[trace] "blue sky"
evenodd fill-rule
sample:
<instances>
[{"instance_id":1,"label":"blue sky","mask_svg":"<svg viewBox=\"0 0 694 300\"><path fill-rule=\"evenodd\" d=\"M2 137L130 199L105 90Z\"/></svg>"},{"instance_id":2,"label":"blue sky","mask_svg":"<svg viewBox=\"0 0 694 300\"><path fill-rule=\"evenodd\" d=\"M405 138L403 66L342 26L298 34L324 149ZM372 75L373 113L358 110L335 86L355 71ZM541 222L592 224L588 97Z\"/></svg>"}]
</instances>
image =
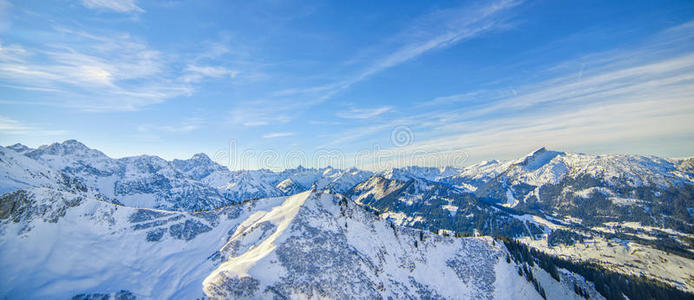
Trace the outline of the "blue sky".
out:
<instances>
[{"instance_id":1,"label":"blue sky","mask_svg":"<svg viewBox=\"0 0 694 300\"><path fill-rule=\"evenodd\" d=\"M558 150L594 153L630 153L677 157L694 155L694 1L377 1L148 1L144 0L20 1L0 0L0 145L22 142L32 147L73 138L115 157L152 153L171 160L202 152L233 168L283 168L298 164L320 166L316 153L338 153L345 158L341 166L377 167L408 164L465 166L486 159L512 159L542 146ZM228 158L246 155L232 164Z\"/></svg>"}]
</instances>

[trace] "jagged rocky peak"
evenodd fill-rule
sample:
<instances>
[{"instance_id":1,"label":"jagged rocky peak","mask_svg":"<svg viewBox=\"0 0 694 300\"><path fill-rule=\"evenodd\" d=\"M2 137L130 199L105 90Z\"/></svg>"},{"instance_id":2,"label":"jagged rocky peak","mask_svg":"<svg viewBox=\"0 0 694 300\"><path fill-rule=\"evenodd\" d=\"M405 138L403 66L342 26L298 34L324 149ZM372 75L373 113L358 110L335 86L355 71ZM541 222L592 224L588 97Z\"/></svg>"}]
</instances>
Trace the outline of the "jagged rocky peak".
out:
<instances>
[{"instance_id":1,"label":"jagged rocky peak","mask_svg":"<svg viewBox=\"0 0 694 300\"><path fill-rule=\"evenodd\" d=\"M35 159L45 155L62 156L69 156L79 158L108 158L105 154L98 150L87 147L86 145L74 139L70 139L60 143L54 143L50 145L44 145L34 150L28 151L26 155Z\"/></svg>"},{"instance_id":2,"label":"jagged rocky peak","mask_svg":"<svg viewBox=\"0 0 694 300\"><path fill-rule=\"evenodd\" d=\"M172 163L178 170L194 179L199 180L204 178L216 171L227 171L228 169L218 164L210 159L206 154L202 153L195 154L189 159L184 160L174 159Z\"/></svg>"},{"instance_id":3,"label":"jagged rocky peak","mask_svg":"<svg viewBox=\"0 0 694 300\"><path fill-rule=\"evenodd\" d=\"M376 174L376 176L388 179L394 180L407 181L411 179L411 174L408 173L401 169L397 168L393 168L385 171L379 172L381 173Z\"/></svg>"},{"instance_id":4,"label":"jagged rocky peak","mask_svg":"<svg viewBox=\"0 0 694 300\"><path fill-rule=\"evenodd\" d=\"M367 172L362 170L361 170L355 167L352 167L346 170L344 171L348 173Z\"/></svg>"},{"instance_id":5,"label":"jagged rocky peak","mask_svg":"<svg viewBox=\"0 0 694 300\"><path fill-rule=\"evenodd\" d=\"M17 144L10 145L5 148L7 148L17 152L22 153L33 149L27 146L20 143L15 143Z\"/></svg>"},{"instance_id":6,"label":"jagged rocky peak","mask_svg":"<svg viewBox=\"0 0 694 300\"><path fill-rule=\"evenodd\" d=\"M458 170L449 167L445 168L428 167L410 166L399 168L392 168L388 170L382 172L378 174L378 175L388 179L403 181L407 181L413 179L425 179L431 181L441 179L441 178L451 176L459 172Z\"/></svg>"},{"instance_id":7,"label":"jagged rocky peak","mask_svg":"<svg viewBox=\"0 0 694 300\"><path fill-rule=\"evenodd\" d=\"M127 163L132 164L136 166L148 166L161 168L167 166L168 166L168 162L162 158L157 156L147 155L140 155L136 156L121 158L120 160Z\"/></svg>"},{"instance_id":8,"label":"jagged rocky peak","mask_svg":"<svg viewBox=\"0 0 694 300\"><path fill-rule=\"evenodd\" d=\"M58 169L62 169L66 167L73 167L81 165L89 165L96 168L103 169L109 169L115 167L115 161L100 151L88 147L82 143L74 139L70 139L60 143L54 143L50 145L43 145L36 149L27 151L24 154L28 157L48 164L52 167Z\"/></svg>"},{"instance_id":9,"label":"jagged rocky peak","mask_svg":"<svg viewBox=\"0 0 694 300\"><path fill-rule=\"evenodd\" d=\"M276 189L277 188L284 193L284 194L289 195L302 191L306 190L306 187L303 186L297 183L290 178L287 178L276 185Z\"/></svg>"},{"instance_id":10,"label":"jagged rocky peak","mask_svg":"<svg viewBox=\"0 0 694 300\"><path fill-rule=\"evenodd\" d=\"M484 166L495 165L500 163L500 161L494 159L492 160L488 160L482 161L476 164L476 166L480 166L480 167Z\"/></svg>"},{"instance_id":11,"label":"jagged rocky peak","mask_svg":"<svg viewBox=\"0 0 694 300\"><path fill-rule=\"evenodd\" d=\"M82 143L74 139L70 139L65 141L61 143L55 143L48 145L43 145L38 148L33 152L44 154L59 155L82 154L92 150Z\"/></svg>"},{"instance_id":12,"label":"jagged rocky peak","mask_svg":"<svg viewBox=\"0 0 694 300\"><path fill-rule=\"evenodd\" d=\"M542 147L527 155L518 162L517 164L525 167L530 170L537 169L548 163L557 156L563 155L566 153L562 152L548 150L544 147Z\"/></svg>"},{"instance_id":13,"label":"jagged rocky peak","mask_svg":"<svg viewBox=\"0 0 694 300\"><path fill-rule=\"evenodd\" d=\"M455 168L450 166L446 166L438 169L440 174L439 177L446 177L453 176L459 173L461 171L457 168Z\"/></svg>"},{"instance_id":14,"label":"jagged rocky peak","mask_svg":"<svg viewBox=\"0 0 694 300\"><path fill-rule=\"evenodd\" d=\"M688 157L690 158L685 158L678 161L677 165L678 169L684 172L687 172L694 173L694 157Z\"/></svg>"},{"instance_id":15,"label":"jagged rocky peak","mask_svg":"<svg viewBox=\"0 0 694 300\"><path fill-rule=\"evenodd\" d=\"M67 153L73 153L84 152L92 150L92 149L88 147L84 144L78 141L73 139L69 139L59 144L55 143L51 146L56 145L55 148L58 145L62 146L59 148L62 149Z\"/></svg>"},{"instance_id":16,"label":"jagged rocky peak","mask_svg":"<svg viewBox=\"0 0 694 300\"><path fill-rule=\"evenodd\" d=\"M204 153L196 153L198 154L194 154L190 160L193 161L200 163L213 163L213 162L209 157L209 156Z\"/></svg>"},{"instance_id":17,"label":"jagged rocky peak","mask_svg":"<svg viewBox=\"0 0 694 300\"><path fill-rule=\"evenodd\" d=\"M522 277L509 275L507 280L501 280L505 274L515 274L515 269L503 259L504 251L498 242L495 246L490 238L453 239L418 230L395 226L338 195L325 192L306 191L286 198L282 204L270 210L256 214L239 225L221 251L225 261L203 281L205 295L214 299L316 298L343 299L352 297L405 299L426 298L459 298L490 299L506 293L515 293L525 289L532 290ZM525 293L525 298L539 298L535 295ZM503 282L504 288L497 288L498 282Z\"/></svg>"}]
</instances>

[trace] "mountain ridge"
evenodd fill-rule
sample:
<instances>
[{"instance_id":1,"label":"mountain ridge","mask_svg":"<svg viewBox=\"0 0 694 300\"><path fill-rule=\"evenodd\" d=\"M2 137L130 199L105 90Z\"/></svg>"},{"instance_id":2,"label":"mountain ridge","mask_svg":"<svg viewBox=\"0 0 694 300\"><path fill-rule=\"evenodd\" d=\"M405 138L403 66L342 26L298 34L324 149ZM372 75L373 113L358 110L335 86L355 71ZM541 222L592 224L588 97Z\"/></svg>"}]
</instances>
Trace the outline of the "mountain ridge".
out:
<instances>
[{"instance_id":1,"label":"mountain ridge","mask_svg":"<svg viewBox=\"0 0 694 300\"><path fill-rule=\"evenodd\" d=\"M328 192L343 195L372 215L394 225L458 237L499 236L514 238L541 251L563 255L573 259L588 257L590 262L628 274L643 275L687 291L694 291L694 281L687 279L693 275L683 270L694 268L694 158L675 159L623 154L595 155L554 151L541 148L515 160L482 162L463 168L436 168L412 166L373 172L356 169L314 168L299 167L276 172L264 169L231 171L213 161L206 154L195 154L189 159L168 161L156 156L144 155L114 159L75 140L70 140L33 149L18 144L0 148L0 191L3 201L0 213L8 223L23 223L23 219L41 215L48 225L57 222L86 198L129 209L152 209L166 214L170 211L194 214L216 214L217 210L254 203L259 199L276 199L308 192ZM189 219L171 228L160 226L171 222L155 217L151 226L157 231L147 231L147 240L159 240L172 233L184 239L192 232L206 229L207 223ZM622 257L596 255L578 246L591 244L612 247L617 244ZM664 264L656 257L671 256ZM641 249L633 253L628 249Z\"/></svg>"}]
</instances>

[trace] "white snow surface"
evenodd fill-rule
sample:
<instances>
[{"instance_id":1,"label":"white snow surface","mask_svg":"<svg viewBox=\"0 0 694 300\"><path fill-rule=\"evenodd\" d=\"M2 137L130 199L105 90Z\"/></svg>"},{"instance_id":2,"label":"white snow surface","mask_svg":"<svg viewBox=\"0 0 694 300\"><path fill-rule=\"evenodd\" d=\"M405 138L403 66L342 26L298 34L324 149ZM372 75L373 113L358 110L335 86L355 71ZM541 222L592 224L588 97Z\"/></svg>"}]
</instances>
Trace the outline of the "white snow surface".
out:
<instances>
[{"instance_id":1,"label":"white snow surface","mask_svg":"<svg viewBox=\"0 0 694 300\"><path fill-rule=\"evenodd\" d=\"M343 296L391 296L395 297L435 295L447 298L508 299L520 294L525 299L541 299L529 283L515 274L515 268L505 262L505 249L489 237L463 239L444 237L416 230L392 225L337 194L312 190L287 197L268 198L206 212L194 213L125 207L91 198L89 193L82 194L39 187L27 189L34 207L45 207L41 214L25 215L17 222L5 220L0 227L0 298L67 298L84 293L113 293L125 289L140 299L192 299L207 296L214 298L267 298L279 293L290 298L339 298ZM188 236L177 235L178 229L190 223L207 228ZM166 232L157 240L148 240L151 233L162 229Z\"/></svg>"},{"instance_id":2,"label":"white snow surface","mask_svg":"<svg viewBox=\"0 0 694 300\"><path fill-rule=\"evenodd\" d=\"M517 160L504 162L496 161L486 161L464 168L450 179L460 178L485 182L500 176L508 179L509 183L524 183L536 186L547 184L555 184L567 176L574 178L585 175L604 179L609 183L615 184L619 180L623 180L627 185L636 186L651 184L661 187L667 187L680 184L694 184L694 178L692 174L694 168L690 158L678 159L668 159L651 156L630 155L620 154L596 155L553 151L541 148Z\"/></svg>"},{"instance_id":3,"label":"white snow surface","mask_svg":"<svg viewBox=\"0 0 694 300\"><path fill-rule=\"evenodd\" d=\"M32 149L22 145L15 145L0 148L0 193L27 187L55 185L64 174L73 178L111 201L141 207L187 211L216 208L236 202L247 200L288 195L315 187L343 193L369 177L371 172L354 169L345 170L330 168L312 169L300 167L279 172L274 172L267 169L232 171L214 162L203 153L195 154L191 159L167 161L159 157L146 155L114 159L73 139L60 143L56 143ZM292 188L284 188L278 184L288 179L294 184Z\"/></svg>"},{"instance_id":4,"label":"white snow surface","mask_svg":"<svg viewBox=\"0 0 694 300\"><path fill-rule=\"evenodd\" d=\"M222 247L229 231L255 211L276 205L282 199L268 199L243 206L224 208L209 213L214 219L191 213L130 208L112 204L70 193L41 188L29 189L40 205L47 205L56 210L60 208L60 199L82 198L80 205L67 209L64 216L54 223L37 218L16 223L4 222L0 228L0 278L0 298L26 298L31 299L50 298L65 299L81 293L94 293L115 292L124 289L143 299L191 299L203 296L201 289L203 278L216 267L217 262L209 257ZM200 233L190 240L178 239L167 233L157 242L147 241L149 229L135 230L134 226L150 222L134 223L129 220L138 211L166 214L151 221L171 220L164 224L150 228L167 228L174 224L184 224L189 220L211 227L209 231Z\"/></svg>"},{"instance_id":5,"label":"white snow surface","mask_svg":"<svg viewBox=\"0 0 694 300\"><path fill-rule=\"evenodd\" d=\"M204 290L207 296L214 298L269 298L276 295L297 298L315 297L322 298L341 298L357 295L364 297L402 298L412 296L435 295L451 299L511 299L519 293L526 299L538 299L539 295L525 279L515 275L515 269L505 261L505 250L499 244L493 245L491 238L448 238L425 232L421 241L419 231L393 225L387 221L376 217L338 195L309 191L286 198L283 204L268 211L257 212L239 226L226 245L228 255L223 263L204 280Z\"/></svg>"}]
</instances>

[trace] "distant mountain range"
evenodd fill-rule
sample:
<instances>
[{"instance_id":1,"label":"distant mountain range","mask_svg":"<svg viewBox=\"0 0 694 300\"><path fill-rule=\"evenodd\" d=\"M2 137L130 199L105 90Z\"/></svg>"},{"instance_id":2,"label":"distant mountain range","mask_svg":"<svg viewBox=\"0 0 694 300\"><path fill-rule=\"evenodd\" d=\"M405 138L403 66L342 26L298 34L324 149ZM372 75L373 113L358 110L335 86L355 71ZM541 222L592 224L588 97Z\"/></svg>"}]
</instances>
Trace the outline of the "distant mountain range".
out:
<instances>
[{"instance_id":1,"label":"distant mountain range","mask_svg":"<svg viewBox=\"0 0 694 300\"><path fill-rule=\"evenodd\" d=\"M69 140L62 143L57 143L32 149L20 144L1 148L3 161L0 177L0 191L31 187L49 187L59 181L62 176L67 176L97 194L100 199L133 207L150 208L183 211L209 210L247 200L288 195L314 188L324 189L328 188L336 192L343 192L369 177L373 173L354 169L342 170L329 168L311 169L300 167L279 172L273 172L269 170L253 170L233 171L212 161L207 155L200 153L187 160L179 160L167 161L159 157L146 155L114 159L75 140ZM18 174L26 171L35 175L28 178L21 178L27 175Z\"/></svg>"},{"instance_id":2,"label":"distant mountain range","mask_svg":"<svg viewBox=\"0 0 694 300\"><path fill-rule=\"evenodd\" d=\"M149 298L243 298L298 297L345 298L356 293L364 297L423 298L485 298L538 297L578 298L576 287L598 299L603 296L579 274L564 270L554 278L536 266L530 269L536 277L515 274L523 265L507 259L506 249L488 237L458 239L447 237L500 236L513 238L537 250L575 261L591 262L622 274L645 277L694 293L694 160L631 155L592 155L552 151L543 148L514 161L486 161L464 168L433 168L412 166L376 172L354 169L298 168L275 172L268 170L232 171L199 153L186 160L167 161L156 156L139 156L114 159L73 139L33 149L20 144L0 148L0 270L4 280L0 285L0 297L70 297L97 298L101 295Z\"/></svg>"}]
</instances>

